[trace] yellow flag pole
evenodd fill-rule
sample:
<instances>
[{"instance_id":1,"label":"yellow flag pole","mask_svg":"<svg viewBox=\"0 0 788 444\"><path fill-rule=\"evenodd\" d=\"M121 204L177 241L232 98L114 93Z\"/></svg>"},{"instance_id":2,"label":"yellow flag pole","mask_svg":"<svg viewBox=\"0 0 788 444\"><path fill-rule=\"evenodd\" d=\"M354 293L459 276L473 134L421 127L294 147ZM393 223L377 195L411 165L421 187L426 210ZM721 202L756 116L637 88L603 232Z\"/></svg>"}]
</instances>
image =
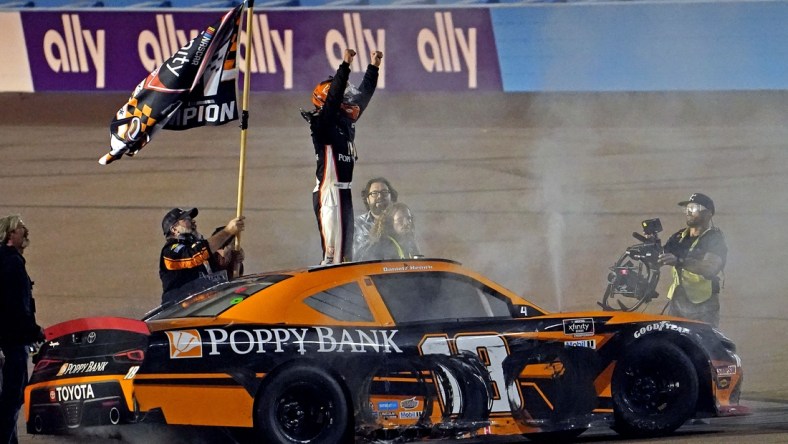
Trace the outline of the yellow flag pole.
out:
<instances>
[{"instance_id":1,"label":"yellow flag pole","mask_svg":"<svg viewBox=\"0 0 788 444\"><path fill-rule=\"evenodd\" d=\"M242 102L241 131L239 171L238 180L237 208L236 217L241 217L243 210L243 201L245 170L246 146L248 122L248 107L251 72L252 42L253 30L253 6L254 0L247 0L246 25L247 38L245 52L245 61L244 82ZM240 249L240 233L238 233L235 238L234 248L236 251Z\"/></svg>"}]
</instances>

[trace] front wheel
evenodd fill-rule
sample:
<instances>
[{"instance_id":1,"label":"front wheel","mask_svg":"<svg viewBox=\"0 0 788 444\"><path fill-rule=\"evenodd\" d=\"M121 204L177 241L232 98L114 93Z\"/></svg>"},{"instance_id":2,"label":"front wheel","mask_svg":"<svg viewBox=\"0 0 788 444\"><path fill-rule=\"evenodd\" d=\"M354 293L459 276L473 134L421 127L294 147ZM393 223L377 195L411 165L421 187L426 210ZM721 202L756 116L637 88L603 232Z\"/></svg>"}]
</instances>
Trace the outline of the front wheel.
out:
<instances>
[{"instance_id":1,"label":"front wheel","mask_svg":"<svg viewBox=\"0 0 788 444\"><path fill-rule=\"evenodd\" d=\"M652 340L642 343L634 343L631 350L618 362L615 368L612 381L612 390L615 421L614 428L619 434L636 437L648 437L668 434L676 430L694 414L699 390L698 378L693 363L679 347L665 340L659 341Z\"/></svg>"},{"instance_id":2,"label":"front wheel","mask_svg":"<svg viewBox=\"0 0 788 444\"><path fill-rule=\"evenodd\" d=\"M272 378L258 396L255 418L255 424L258 436L265 442L273 444L297 443L302 444L334 444L346 442L349 438L349 411L346 398L340 385L333 376L323 369L309 366L295 366L268 377Z\"/></svg>"}]
</instances>

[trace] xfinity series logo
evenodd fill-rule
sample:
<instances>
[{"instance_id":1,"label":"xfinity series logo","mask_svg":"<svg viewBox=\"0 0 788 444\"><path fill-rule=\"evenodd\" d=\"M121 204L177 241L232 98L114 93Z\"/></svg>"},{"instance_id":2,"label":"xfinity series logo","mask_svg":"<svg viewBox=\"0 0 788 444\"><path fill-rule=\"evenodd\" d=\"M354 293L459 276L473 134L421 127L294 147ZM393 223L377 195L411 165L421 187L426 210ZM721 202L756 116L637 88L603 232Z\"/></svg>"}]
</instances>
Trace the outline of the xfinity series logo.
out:
<instances>
[{"instance_id":1,"label":"xfinity series logo","mask_svg":"<svg viewBox=\"0 0 788 444\"><path fill-rule=\"evenodd\" d=\"M91 384L82 384L78 385L58 387L54 389L50 389L49 395L51 402L59 402L76 401L86 399L94 399L95 397L94 391Z\"/></svg>"},{"instance_id":2,"label":"xfinity series logo","mask_svg":"<svg viewBox=\"0 0 788 444\"><path fill-rule=\"evenodd\" d=\"M593 318L584 318L580 319L569 319L563 320L563 329L565 335L582 336L589 336L594 335L594 323Z\"/></svg>"},{"instance_id":3,"label":"xfinity series logo","mask_svg":"<svg viewBox=\"0 0 788 444\"><path fill-rule=\"evenodd\" d=\"M634 338L638 338L645 334L650 332L663 331L675 331L684 334L689 333L690 330L688 328L679 326L668 321L659 321L661 322L650 324L641 328L634 333Z\"/></svg>"},{"instance_id":4,"label":"xfinity series logo","mask_svg":"<svg viewBox=\"0 0 788 444\"><path fill-rule=\"evenodd\" d=\"M202 334L197 330L168 331L166 334L170 344L170 358L174 359L203 357L204 352L208 355L219 355L231 352L238 355L285 352L288 348L304 355L307 350L320 353L337 352L364 353L368 352L383 353L403 353L394 340L397 330L383 330L335 329L327 327L313 327L311 328L298 328L244 329L230 330L219 328L209 328L204 330Z\"/></svg>"}]
</instances>

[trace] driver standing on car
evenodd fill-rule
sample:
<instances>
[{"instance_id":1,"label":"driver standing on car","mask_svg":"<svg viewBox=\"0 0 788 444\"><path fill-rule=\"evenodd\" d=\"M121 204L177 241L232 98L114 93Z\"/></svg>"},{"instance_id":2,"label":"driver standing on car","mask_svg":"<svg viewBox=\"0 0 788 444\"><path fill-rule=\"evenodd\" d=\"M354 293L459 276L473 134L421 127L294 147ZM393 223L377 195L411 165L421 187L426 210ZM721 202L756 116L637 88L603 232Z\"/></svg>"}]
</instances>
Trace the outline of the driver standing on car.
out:
<instances>
[{"instance_id":1,"label":"driver standing on car","mask_svg":"<svg viewBox=\"0 0 788 444\"><path fill-rule=\"evenodd\" d=\"M211 253L219 251L226 242L239 233L244 230L244 216L231 219L223 229L216 232L210 238L205 239L197 233L194 219L198 213L198 209L194 208L189 209L173 208L164 217L162 221L162 228L166 241L161 251L159 272L163 287L162 304L175 302L188 295L188 289L199 291L199 280L205 280L207 285L214 281L210 276L216 271L211 268L210 263ZM225 274L224 281L228 280Z\"/></svg>"},{"instance_id":2,"label":"driver standing on car","mask_svg":"<svg viewBox=\"0 0 788 444\"><path fill-rule=\"evenodd\" d=\"M668 291L668 314L706 322L715 327L719 326L721 278L727 256L727 246L722 231L713 225L712 218L715 212L715 207L711 198L704 194L694 192L688 200L679 203L685 210L687 228L681 229L669 238L664 247L664 253L659 256L659 264L673 266L673 280Z\"/></svg>"}]
</instances>

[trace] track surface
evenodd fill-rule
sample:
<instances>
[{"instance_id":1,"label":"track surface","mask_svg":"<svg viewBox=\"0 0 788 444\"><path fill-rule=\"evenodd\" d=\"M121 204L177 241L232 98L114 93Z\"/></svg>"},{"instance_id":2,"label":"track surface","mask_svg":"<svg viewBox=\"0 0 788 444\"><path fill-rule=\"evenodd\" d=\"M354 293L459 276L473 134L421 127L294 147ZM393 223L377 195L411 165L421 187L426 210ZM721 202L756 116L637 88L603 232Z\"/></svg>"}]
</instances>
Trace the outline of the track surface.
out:
<instances>
[{"instance_id":1,"label":"track surface","mask_svg":"<svg viewBox=\"0 0 788 444\"><path fill-rule=\"evenodd\" d=\"M453 258L483 273L547 309L557 311L594 309L604 290L608 268L625 247L635 242L630 236L642 219L661 217L666 237L684 224L677 202L698 191L711 195L717 206L716 224L724 230L730 249L722 301L721 329L738 344L746 372L743 397L757 409L753 416L688 426L666 442L786 442L788 338L788 299L785 294L788 199L788 93L779 92L508 95L391 95L380 92L358 125L359 159L355 174L356 213L364 209L358 194L369 177L387 176L415 213L423 250L428 256ZM162 132L138 155L101 168L96 162L108 145L108 120L126 100L125 94L0 94L0 213L21 212L30 229L32 243L26 255L43 326L78 317L101 315L139 317L158 303L161 294L156 265L162 242L160 219L173 206L200 207L199 225L205 233L229 220L236 212L240 134L236 125L179 132ZM246 270L253 271L313 265L319 261L319 239L311 207L314 160L307 127L297 109L308 104L308 94L261 94L252 96L244 199ZM152 429L153 436L190 436L192 441L211 433ZM591 431L580 438L585 442L616 440L608 431ZM122 432L118 440L156 442L145 429L136 428L139 439ZM77 438L47 438L22 436L24 442L77 442ZM665 302L663 297L646 309L659 313Z\"/></svg>"}]
</instances>

